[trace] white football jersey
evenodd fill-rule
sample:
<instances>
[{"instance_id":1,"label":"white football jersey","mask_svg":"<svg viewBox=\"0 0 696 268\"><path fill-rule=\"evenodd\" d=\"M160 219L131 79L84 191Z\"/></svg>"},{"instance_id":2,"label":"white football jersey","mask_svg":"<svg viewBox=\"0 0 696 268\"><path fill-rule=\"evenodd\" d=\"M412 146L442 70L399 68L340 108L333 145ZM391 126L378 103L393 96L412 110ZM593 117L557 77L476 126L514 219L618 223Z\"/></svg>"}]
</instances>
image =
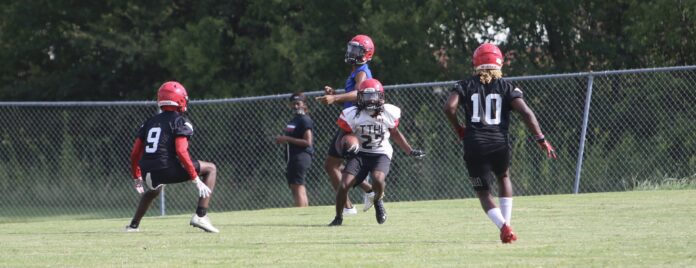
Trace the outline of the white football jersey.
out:
<instances>
[{"instance_id":1,"label":"white football jersey","mask_svg":"<svg viewBox=\"0 0 696 268\"><path fill-rule=\"evenodd\" d=\"M390 104L384 104L384 109L379 116L375 117L371 116L368 111L362 111L356 115L357 109L355 106L344 109L336 123L345 131L350 131L358 137L360 142L360 152L384 154L391 160L393 149L389 141L390 135L389 129L398 127L401 112L400 108Z\"/></svg>"}]
</instances>

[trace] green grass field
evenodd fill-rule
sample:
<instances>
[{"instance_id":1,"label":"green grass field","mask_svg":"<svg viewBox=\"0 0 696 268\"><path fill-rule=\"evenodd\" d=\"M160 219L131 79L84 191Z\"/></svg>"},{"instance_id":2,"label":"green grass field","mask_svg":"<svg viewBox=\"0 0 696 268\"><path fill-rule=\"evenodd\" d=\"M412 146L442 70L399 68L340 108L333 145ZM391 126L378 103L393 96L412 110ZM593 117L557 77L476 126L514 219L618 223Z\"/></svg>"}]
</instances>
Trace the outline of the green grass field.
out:
<instances>
[{"instance_id":1,"label":"green grass field","mask_svg":"<svg viewBox=\"0 0 696 268\"><path fill-rule=\"evenodd\" d=\"M128 266L175 267L209 266L230 267L417 267L545 266L617 267L630 266L659 267L696 266L696 231L692 228L696 221L696 190L674 190L670 191L643 191L593 194L515 197L513 213L513 225L520 238L515 244L502 245L498 238L499 233L480 208L477 199L391 203L386 203L389 219L383 226L375 222L373 210L353 217L346 217L342 227L326 227L333 217L333 209L327 206L219 213L211 212L213 223L221 230L221 234L208 234L188 226L189 215L144 218L140 233L125 233L121 231L130 219L82 220L59 220L0 224L0 266L44 266L82 267Z\"/></svg>"}]
</instances>

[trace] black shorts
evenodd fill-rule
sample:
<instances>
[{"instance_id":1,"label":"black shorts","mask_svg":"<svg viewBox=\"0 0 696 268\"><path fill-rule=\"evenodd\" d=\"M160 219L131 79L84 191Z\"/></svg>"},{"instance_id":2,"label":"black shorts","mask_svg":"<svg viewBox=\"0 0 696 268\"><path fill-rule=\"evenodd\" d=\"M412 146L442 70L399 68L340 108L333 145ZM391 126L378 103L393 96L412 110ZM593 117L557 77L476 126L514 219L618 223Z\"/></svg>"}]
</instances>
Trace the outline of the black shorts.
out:
<instances>
[{"instance_id":1,"label":"black shorts","mask_svg":"<svg viewBox=\"0 0 696 268\"><path fill-rule=\"evenodd\" d=\"M151 171L144 171L144 178L146 186L151 190L156 189L159 185L178 183L187 181L192 179L188 173L182 165L175 165L174 167L163 169ZM200 173L200 164L198 160L193 160L192 162L197 173Z\"/></svg>"},{"instance_id":2,"label":"black shorts","mask_svg":"<svg viewBox=\"0 0 696 268\"><path fill-rule=\"evenodd\" d=\"M508 170L511 160L511 149L509 145L505 143L494 147L487 146L487 151L481 150L480 147L474 144L469 144L465 145L464 153L464 157L471 182L475 191L485 191L490 190L490 183L493 179L493 175L500 176Z\"/></svg>"},{"instance_id":3,"label":"black shorts","mask_svg":"<svg viewBox=\"0 0 696 268\"><path fill-rule=\"evenodd\" d=\"M353 188L363 182L370 173L376 171L380 171L384 173L385 177L389 172L391 160L384 154L379 154L367 153L359 152L356 157L348 160L343 171L344 172L355 176L355 180L353 184Z\"/></svg>"},{"instance_id":4,"label":"black shorts","mask_svg":"<svg viewBox=\"0 0 696 268\"><path fill-rule=\"evenodd\" d=\"M341 139L344 135L344 134L343 130L339 128L338 130L332 138L329 144L329 148L328 155L334 157L339 158L343 158L342 149L339 147L341 147L340 143Z\"/></svg>"},{"instance_id":5,"label":"black shorts","mask_svg":"<svg viewBox=\"0 0 696 268\"><path fill-rule=\"evenodd\" d=\"M307 171L310 167L312 162L312 155L306 152L302 152L291 156L290 157L287 163L286 172L286 177L288 184L293 184L304 185L306 181L306 177Z\"/></svg>"}]
</instances>

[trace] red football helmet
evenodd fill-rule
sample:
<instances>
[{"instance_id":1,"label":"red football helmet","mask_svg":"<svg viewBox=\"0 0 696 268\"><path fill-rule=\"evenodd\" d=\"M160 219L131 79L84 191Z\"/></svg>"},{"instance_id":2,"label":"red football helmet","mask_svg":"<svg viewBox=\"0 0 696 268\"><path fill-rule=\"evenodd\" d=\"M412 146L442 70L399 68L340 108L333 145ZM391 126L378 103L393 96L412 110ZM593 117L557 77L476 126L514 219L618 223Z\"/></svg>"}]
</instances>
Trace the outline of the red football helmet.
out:
<instances>
[{"instance_id":1,"label":"red football helmet","mask_svg":"<svg viewBox=\"0 0 696 268\"><path fill-rule=\"evenodd\" d=\"M372 40L369 36L365 35L357 35L348 42L345 57L344 59L346 63L353 64L364 64L371 60L371 59L374 54L375 48L374 44Z\"/></svg>"},{"instance_id":2,"label":"red football helmet","mask_svg":"<svg viewBox=\"0 0 696 268\"><path fill-rule=\"evenodd\" d=\"M495 45L491 43L484 43L475 50L473 54L473 65L476 70L488 69L501 70L504 58L502 53L499 48Z\"/></svg>"},{"instance_id":3,"label":"red football helmet","mask_svg":"<svg viewBox=\"0 0 696 268\"><path fill-rule=\"evenodd\" d=\"M376 79L367 79L361 83L358 87L357 92L357 107L360 109L364 109L372 111L380 111L385 101L384 90L381 82Z\"/></svg>"},{"instance_id":4,"label":"red football helmet","mask_svg":"<svg viewBox=\"0 0 696 268\"><path fill-rule=\"evenodd\" d=\"M158 90L158 106L176 106L179 112L186 112L187 108L188 101L188 97L186 89L179 83L175 81L168 81L161 85L161 86Z\"/></svg>"}]
</instances>

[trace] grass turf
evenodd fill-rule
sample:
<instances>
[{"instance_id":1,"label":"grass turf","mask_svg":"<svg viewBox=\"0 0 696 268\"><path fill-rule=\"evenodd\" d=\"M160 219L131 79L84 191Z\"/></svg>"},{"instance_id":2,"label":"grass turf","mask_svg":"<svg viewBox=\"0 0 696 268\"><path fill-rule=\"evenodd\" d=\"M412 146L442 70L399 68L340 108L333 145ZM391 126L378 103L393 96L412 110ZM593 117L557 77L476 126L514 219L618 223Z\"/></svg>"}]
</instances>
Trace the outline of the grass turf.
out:
<instances>
[{"instance_id":1,"label":"grass turf","mask_svg":"<svg viewBox=\"0 0 696 268\"><path fill-rule=\"evenodd\" d=\"M512 224L519 237L516 243L509 245L500 244L498 231L481 209L477 199L386 203L389 218L383 226L376 223L373 211L345 217L342 227L326 227L333 218L333 207L324 206L216 213L210 213L213 223L221 230L221 234L209 234L188 226L190 215L158 217L147 217L141 222L141 233L124 233L123 228L130 219L66 220L0 223L0 266L54 266L87 267L122 266L185 267L197 266L246 267L437 267L488 266L539 267L577 266L602 267L636 266L653 267L696 266L696 234L692 227L696 220L696 190L674 190L670 191L643 191L570 195L515 197Z\"/></svg>"}]
</instances>

